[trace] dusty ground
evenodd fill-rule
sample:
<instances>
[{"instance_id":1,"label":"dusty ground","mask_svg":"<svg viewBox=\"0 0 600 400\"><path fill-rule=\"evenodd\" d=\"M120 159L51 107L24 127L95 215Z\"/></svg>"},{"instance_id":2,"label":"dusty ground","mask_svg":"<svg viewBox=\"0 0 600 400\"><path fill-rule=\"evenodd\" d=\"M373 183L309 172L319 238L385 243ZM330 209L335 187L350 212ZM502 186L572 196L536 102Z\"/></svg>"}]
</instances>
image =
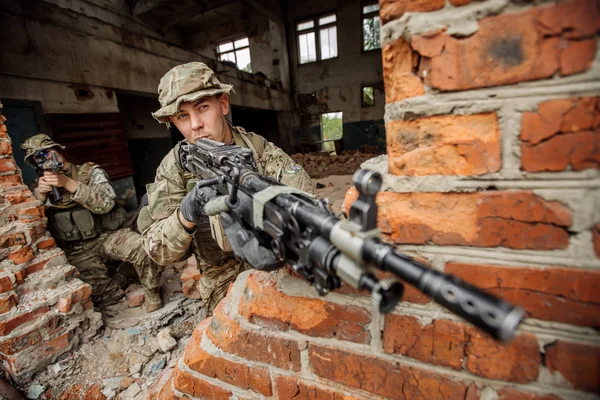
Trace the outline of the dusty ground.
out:
<instances>
[{"instance_id":1,"label":"dusty ground","mask_svg":"<svg viewBox=\"0 0 600 400\"><path fill-rule=\"evenodd\" d=\"M108 399L129 399L138 400L145 399L151 386L156 380L161 371L174 363L184 349L194 328L206 316L199 301L185 298L182 293L180 279L183 262L166 268L162 274L162 292L165 305L162 309L147 315L141 307L129 308L126 299L106 311L103 325L96 336L73 352L63 354L58 361L37 374L31 383L19 389L31 399L55 399L68 400L82 398L100 399L104 395ZM352 175L334 175L313 180L319 186L315 191L318 197L327 197L335 212L340 212L346 191L351 185ZM132 285L127 291L135 291L140 285Z\"/></svg>"}]
</instances>

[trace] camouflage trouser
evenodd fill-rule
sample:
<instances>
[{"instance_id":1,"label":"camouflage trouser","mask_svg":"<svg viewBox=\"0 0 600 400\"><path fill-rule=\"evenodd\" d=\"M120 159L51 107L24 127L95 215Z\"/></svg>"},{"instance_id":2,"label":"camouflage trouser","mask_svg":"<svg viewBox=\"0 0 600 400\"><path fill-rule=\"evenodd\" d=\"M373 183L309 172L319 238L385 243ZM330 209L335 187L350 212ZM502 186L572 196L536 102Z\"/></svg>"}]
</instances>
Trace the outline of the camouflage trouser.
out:
<instances>
[{"instance_id":1,"label":"camouflage trouser","mask_svg":"<svg viewBox=\"0 0 600 400\"><path fill-rule=\"evenodd\" d=\"M76 267L80 275L80 279L92 286L92 299L97 306L102 307L114 303L120 299L124 293L117 283L108 276L107 261L123 261L131 263L134 267L144 288L149 289L154 289L158 287L158 265L151 260L142 247L140 234L127 228L103 233L97 238L73 245L63 246L70 263Z\"/></svg>"},{"instance_id":2,"label":"camouflage trouser","mask_svg":"<svg viewBox=\"0 0 600 400\"><path fill-rule=\"evenodd\" d=\"M217 304L226 296L228 287L237 277L240 273L250 268L244 263L235 258L230 258L219 265L211 265L197 257L197 263L201 276L197 287L206 309L207 317L211 315Z\"/></svg>"}]
</instances>

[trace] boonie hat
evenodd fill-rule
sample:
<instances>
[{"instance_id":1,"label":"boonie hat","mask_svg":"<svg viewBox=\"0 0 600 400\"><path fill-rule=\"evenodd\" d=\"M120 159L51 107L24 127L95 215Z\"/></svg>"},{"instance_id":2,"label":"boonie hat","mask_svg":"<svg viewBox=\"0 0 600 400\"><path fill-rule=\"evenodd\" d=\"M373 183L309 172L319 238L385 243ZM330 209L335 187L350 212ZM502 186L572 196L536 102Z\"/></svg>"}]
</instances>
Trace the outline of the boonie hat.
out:
<instances>
[{"instance_id":1,"label":"boonie hat","mask_svg":"<svg viewBox=\"0 0 600 400\"><path fill-rule=\"evenodd\" d=\"M217 78L213 70L205 64L201 62L191 62L174 67L161 78L158 88L159 100L162 107L151 115L161 123L169 123L169 117L176 114L182 102L191 102L201 98L215 95L221 93L229 94L233 89L232 85L221 83Z\"/></svg>"},{"instance_id":2,"label":"boonie hat","mask_svg":"<svg viewBox=\"0 0 600 400\"><path fill-rule=\"evenodd\" d=\"M25 152L25 161L29 163L30 157L34 155L38 151L53 148L59 148L65 150L65 146L59 144L53 141L48 135L44 134L37 134L27 139L20 145L21 149Z\"/></svg>"}]
</instances>

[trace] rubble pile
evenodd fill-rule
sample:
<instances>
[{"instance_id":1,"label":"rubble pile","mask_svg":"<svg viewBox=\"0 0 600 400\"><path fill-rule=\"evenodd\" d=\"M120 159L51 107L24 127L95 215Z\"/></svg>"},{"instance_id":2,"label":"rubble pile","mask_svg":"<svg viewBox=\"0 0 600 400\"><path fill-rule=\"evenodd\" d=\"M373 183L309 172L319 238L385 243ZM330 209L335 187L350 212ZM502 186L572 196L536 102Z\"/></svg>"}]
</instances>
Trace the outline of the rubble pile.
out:
<instances>
[{"instance_id":1,"label":"rubble pile","mask_svg":"<svg viewBox=\"0 0 600 400\"><path fill-rule=\"evenodd\" d=\"M80 346L77 350L63 354L58 360L33 377L30 383L18 388L29 399L55 399L68 400L79 398L103 400L108 399L139 400L147 398L149 387L153 384L164 369L170 367L184 350L194 328L206 317L200 301L184 297L181 285L181 273L186 263L178 263L165 268L161 277L161 290L165 304L163 308L151 313L145 313L140 301L132 301L139 289L140 285L131 285L128 289L128 296L118 304L110 307L105 312L104 326L94 338Z\"/></svg>"},{"instance_id":2,"label":"rubble pile","mask_svg":"<svg viewBox=\"0 0 600 400\"><path fill-rule=\"evenodd\" d=\"M303 154L299 153L290 156L294 161L302 166L313 179L317 179L333 175L352 175L360 166L364 162L379 155L375 148L370 148L366 151L352 150L343 152L339 155L329 155L329 153L325 152Z\"/></svg>"}]
</instances>

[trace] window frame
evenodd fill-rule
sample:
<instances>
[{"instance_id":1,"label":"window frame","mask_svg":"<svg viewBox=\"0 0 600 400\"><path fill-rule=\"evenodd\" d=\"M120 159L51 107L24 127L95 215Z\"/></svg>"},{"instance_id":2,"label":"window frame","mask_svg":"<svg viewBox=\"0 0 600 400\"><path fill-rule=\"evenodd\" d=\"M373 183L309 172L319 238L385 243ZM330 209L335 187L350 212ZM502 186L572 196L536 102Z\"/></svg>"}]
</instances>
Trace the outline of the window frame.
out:
<instances>
[{"instance_id":1,"label":"window frame","mask_svg":"<svg viewBox=\"0 0 600 400\"><path fill-rule=\"evenodd\" d=\"M376 106L375 101L375 90L376 86L373 84L363 84L361 85L360 96L361 108L367 108ZM364 97L363 90L366 88L372 88L373 94L373 104L369 105L365 105L363 99L364 101Z\"/></svg>"},{"instance_id":2,"label":"window frame","mask_svg":"<svg viewBox=\"0 0 600 400\"><path fill-rule=\"evenodd\" d=\"M251 69L252 70L252 58L250 48L250 41L248 36L242 36L224 41L217 44L216 49L217 57L217 61L222 62L232 62L228 60L221 60L220 57L225 54L233 53L235 62L233 62L238 70L245 72L248 72L243 70L239 67L236 52L247 48L249 53ZM219 50L220 46L230 43L232 44L232 49L221 53ZM238 48L235 47L235 42L245 39L248 41L248 45ZM250 72L248 73L254 73Z\"/></svg>"},{"instance_id":3,"label":"window frame","mask_svg":"<svg viewBox=\"0 0 600 400\"><path fill-rule=\"evenodd\" d=\"M311 64L321 62L337 59L339 58L339 42L337 34L338 16L338 11L329 11L331 12L326 12L304 18L298 19L294 22L294 30L295 34L297 51L296 53L298 66L302 66ZM331 28L332 26L336 26L336 48L337 52L336 56L324 59L322 58L320 32L321 30ZM303 63L301 62L300 43L300 35L312 32L313 32L315 37L315 54L316 58L314 61L310 61ZM335 17L335 21L321 25L319 25L319 19L334 15ZM298 30L298 25L309 22L313 22L313 27L301 30Z\"/></svg>"},{"instance_id":4,"label":"window frame","mask_svg":"<svg viewBox=\"0 0 600 400\"><path fill-rule=\"evenodd\" d=\"M364 25L364 21L369 18L378 17L380 18L380 32L381 28L380 7L378 10L369 12L370 13L364 13L363 9L368 6L379 5L378 1L368 1L360 3L360 16L361 38L361 53L369 53L377 50L381 51L381 38L379 42L379 46L369 50L365 50L365 38Z\"/></svg>"}]
</instances>

